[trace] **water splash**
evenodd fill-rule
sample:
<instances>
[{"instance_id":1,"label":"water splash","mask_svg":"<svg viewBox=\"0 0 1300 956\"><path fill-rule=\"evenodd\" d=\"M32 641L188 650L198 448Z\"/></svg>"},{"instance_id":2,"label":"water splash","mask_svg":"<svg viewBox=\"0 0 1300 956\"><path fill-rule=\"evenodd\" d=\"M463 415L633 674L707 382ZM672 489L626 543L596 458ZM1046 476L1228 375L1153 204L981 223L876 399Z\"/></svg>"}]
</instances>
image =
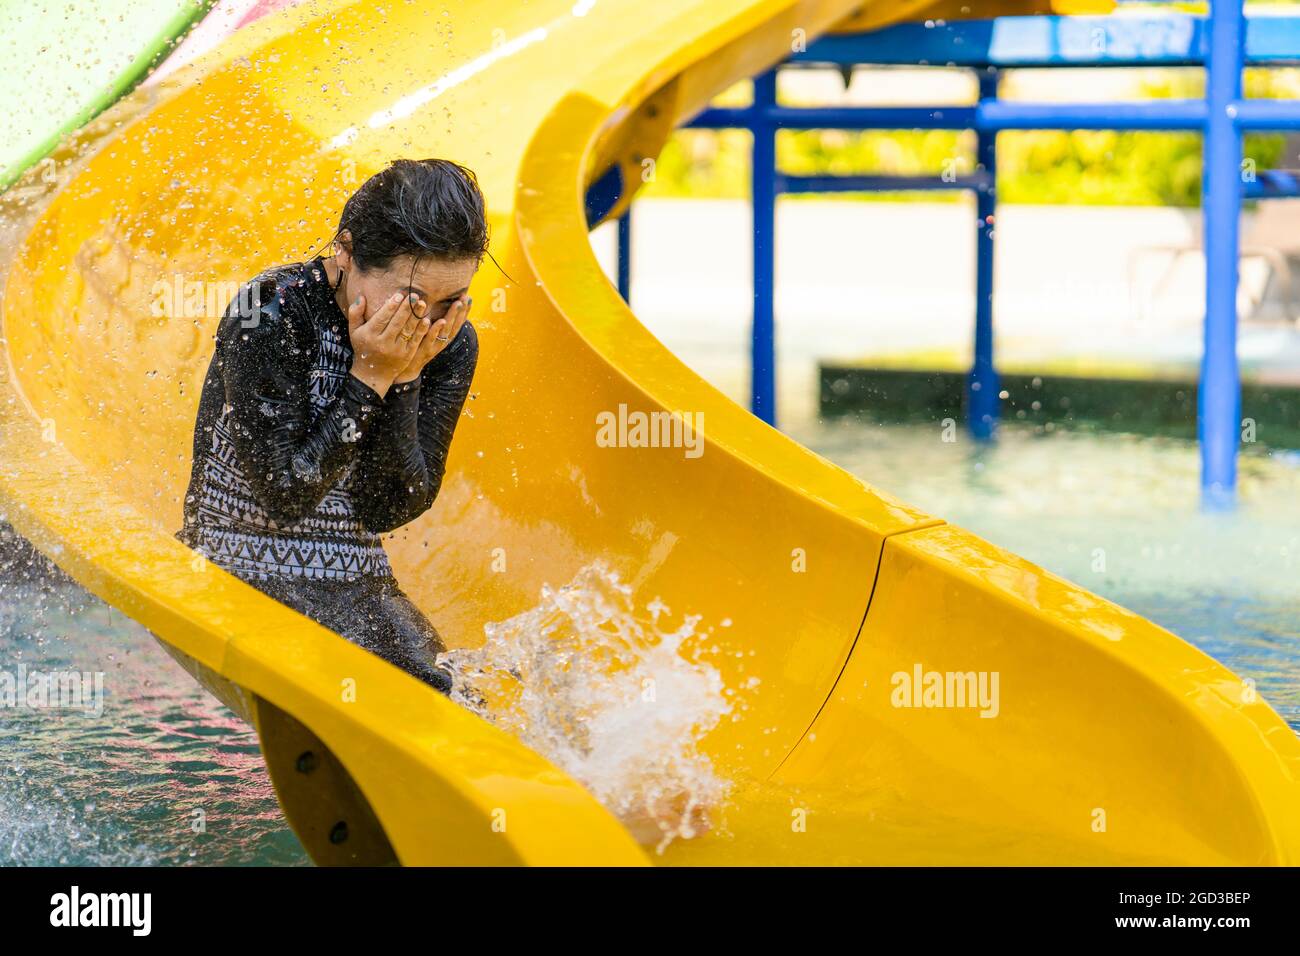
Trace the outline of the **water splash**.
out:
<instances>
[{"instance_id":1,"label":"water splash","mask_svg":"<svg viewBox=\"0 0 1300 956\"><path fill-rule=\"evenodd\" d=\"M731 788L697 744L732 708L719 670L705 659L699 616L686 616L675 630L665 625L672 612L657 599L638 611L630 587L600 561L582 568L568 585L556 589L545 585L537 606L508 620L485 626L487 640L482 648L450 651L440 657L457 671L452 698L510 732L578 780L644 844L654 844L660 854L675 839L689 839L704 833Z\"/></svg>"}]
</instances>

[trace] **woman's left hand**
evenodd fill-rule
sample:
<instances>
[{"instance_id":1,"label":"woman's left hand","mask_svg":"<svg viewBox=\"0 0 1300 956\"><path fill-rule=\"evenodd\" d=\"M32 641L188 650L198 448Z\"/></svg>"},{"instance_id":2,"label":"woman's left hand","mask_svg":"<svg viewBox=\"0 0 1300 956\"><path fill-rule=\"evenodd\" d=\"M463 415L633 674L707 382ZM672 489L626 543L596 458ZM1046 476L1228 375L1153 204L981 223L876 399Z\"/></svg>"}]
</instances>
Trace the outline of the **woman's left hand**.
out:
<instances>
[{"instance_id":1,"label":"woman's left hand","mask_svg":"<svg viewBox=\"0 0 1300 956\"><path fill-rule=\"evenodd\" d=\"M440 319L429 328L407 367L395 378L394 384L409 382L419 377L424 367L455 339L467 317L471 301L467 296L462 295L451 306L444 317ZM412 310L418 317L423 317L428 311L428 304L419 299L412 305Z\"/></svg>"}]
</instances>

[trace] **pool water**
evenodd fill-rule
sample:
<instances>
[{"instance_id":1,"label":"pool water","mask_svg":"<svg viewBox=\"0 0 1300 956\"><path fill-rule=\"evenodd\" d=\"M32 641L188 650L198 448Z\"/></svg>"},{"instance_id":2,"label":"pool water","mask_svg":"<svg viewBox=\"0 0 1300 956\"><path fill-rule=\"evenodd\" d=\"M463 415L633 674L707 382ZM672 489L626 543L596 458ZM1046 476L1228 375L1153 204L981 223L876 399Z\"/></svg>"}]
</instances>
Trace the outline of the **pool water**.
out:
<instances>
[{"instance_id":1,"label":"pool water","mask_svg":"<svg viewBox=\"0 0 1300 956\"><path fill-rule=\"evenodd\" d=\"M1257 685L1260 694L1300 733L1300 455L1279 453L1243 456L1241 505L1232 513L1202 514L1197 497L1196 446L1175 440L1006 429L996 445L944 440L939 429L811 420L791 427L793 437L883 489L1024 556L1170 628ZM308 859L282 818L252 731L197 686L140 626L63 579L19 574L12 568L0 582L0 641L7 669L105 671L102 713L30 709L6 710L0 729L0 864L308 864Z\"/></svg>"},{"instance_id":2,"label":"pool water","mask_svg":"<svg viewBox=\"0 0 1300 956\"><path fill-rule=\"evenodd\" d=\"M29 671L104 671L102 715L73 710L21 708L4 711L0 737L0 864L53 865L289 864L310 862L282 817L253 731L196 684L142 627L71 583L28 583L6 585L0 593L0 643L9 672L25 663Z\"/></svg>"}]
</instances>

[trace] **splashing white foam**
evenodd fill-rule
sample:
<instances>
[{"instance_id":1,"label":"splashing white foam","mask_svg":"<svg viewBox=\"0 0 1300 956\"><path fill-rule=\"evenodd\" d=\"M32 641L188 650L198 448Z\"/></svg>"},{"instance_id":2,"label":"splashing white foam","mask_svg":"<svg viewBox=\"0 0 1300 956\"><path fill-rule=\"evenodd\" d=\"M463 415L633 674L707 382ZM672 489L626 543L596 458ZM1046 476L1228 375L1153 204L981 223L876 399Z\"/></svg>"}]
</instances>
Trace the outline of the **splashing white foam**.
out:
<instances>
[{"instance_id":1,"label":"splashing white foam","mask_svg":"<svg viewBox=\"0 0 1300 956\"><path fill-rule=\"evenodd\" d=\"M519 738L582 783L642 841L662 852L674 839L690 839L709 829L709 813L720 806L730 788L697 744L732 709L719 670L702 659L698 616L687 616L675 630L660 625L672 612L657 598L639 612L629 586L600 561L583 568L566 587L543 587L538 606L505 621L485 626L486 642L482 648L450 651L440 656L456 673L453 698Z\"/></svg>"}]
</instances>

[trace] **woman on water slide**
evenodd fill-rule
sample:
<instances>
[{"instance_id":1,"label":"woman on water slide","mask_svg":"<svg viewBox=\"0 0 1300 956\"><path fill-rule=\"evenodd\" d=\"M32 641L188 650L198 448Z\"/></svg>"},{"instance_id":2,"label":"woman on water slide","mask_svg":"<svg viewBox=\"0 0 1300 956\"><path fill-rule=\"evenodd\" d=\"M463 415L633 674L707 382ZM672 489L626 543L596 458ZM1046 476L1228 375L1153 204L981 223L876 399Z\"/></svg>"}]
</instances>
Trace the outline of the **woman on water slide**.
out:
<instances>
[{"instance_id":1,"label":"woman on water slide","mask_svg":"<svg viewBox=\"0 0 1300 956\"><path fill-rule=\"evenodd\" d=\"M450 691L451 673L435 662L444 646L436 630L398 586L378 535L418 518L430 507L439 491L454 430L470 389L479 350L466 293L488 247L484 199L472 172L447 160L398 160L363 184L344 206L330 257L275 267L250 280L227 308L216 333L216 348L201 394L194 439L193 466L179 539L250 584L441 690Z\"/></svg>"}]
</instances>

